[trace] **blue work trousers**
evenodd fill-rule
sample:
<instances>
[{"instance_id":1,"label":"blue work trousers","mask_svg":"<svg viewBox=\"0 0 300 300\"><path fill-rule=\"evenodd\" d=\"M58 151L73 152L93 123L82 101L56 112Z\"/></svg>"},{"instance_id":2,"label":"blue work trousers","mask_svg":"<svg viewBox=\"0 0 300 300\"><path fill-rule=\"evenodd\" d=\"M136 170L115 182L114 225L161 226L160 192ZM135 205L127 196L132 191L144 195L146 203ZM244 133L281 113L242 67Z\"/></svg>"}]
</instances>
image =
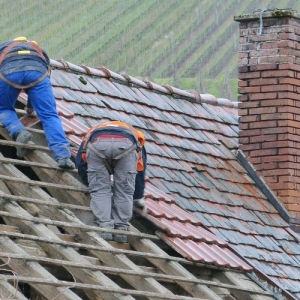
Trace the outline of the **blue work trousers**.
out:
<instances>
[{"instance_id":1,"label":"blue work trousers","mask_svg":"<svg viewBox=\"0 0 300 300\"><path fill-rule=\"evenodd\" d=\"M49 77L46 77L45 79L34 86L26 89L26 93L42 124L50 150L52 150L55 160L66 157L71 157L71 153L69 149L69 143L64 132L61 121L56 110L56 104ZM0 121L8 131L13 139L16 132L24 128L23 124L20 121L15 111L15 105L20 91L21 90L13 87L0 79ZM22 71L20 72L16 72L5 75L7 79L20 85L26 85L38 79L43 74L37 71Z\"/></svg>"}]
</instances>

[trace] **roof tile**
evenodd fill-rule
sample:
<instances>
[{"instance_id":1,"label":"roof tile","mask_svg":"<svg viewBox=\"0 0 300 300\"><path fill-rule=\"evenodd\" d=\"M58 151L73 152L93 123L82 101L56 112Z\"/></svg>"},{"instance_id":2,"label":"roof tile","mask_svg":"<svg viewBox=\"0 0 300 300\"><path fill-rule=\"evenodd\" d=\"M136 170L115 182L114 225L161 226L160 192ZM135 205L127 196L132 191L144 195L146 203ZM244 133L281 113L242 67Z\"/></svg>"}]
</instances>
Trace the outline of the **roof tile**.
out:
<instances>
[{"instance_id":1,"label":"roof tile","mask_svg":"<svg viewBox=\"0 0 300 300\"><path fill-rule=\"evenodd\" d=\"M156 187L152 184L149 182L147 182L145 189L145 194L154 199L161 200L163 200L167 202L168 203L174 203L175 201L171 196L165 193L160 189Z\"/></svg>"}]
</instances>

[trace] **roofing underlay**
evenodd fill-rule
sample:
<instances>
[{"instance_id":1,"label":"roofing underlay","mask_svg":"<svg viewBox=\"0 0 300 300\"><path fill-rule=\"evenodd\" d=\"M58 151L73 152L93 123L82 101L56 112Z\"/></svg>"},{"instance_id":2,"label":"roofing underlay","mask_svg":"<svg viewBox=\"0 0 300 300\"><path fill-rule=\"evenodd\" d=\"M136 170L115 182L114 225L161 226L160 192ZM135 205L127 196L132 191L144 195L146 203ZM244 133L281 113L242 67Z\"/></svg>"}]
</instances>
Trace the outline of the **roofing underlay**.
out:
<instances>
[{"instance_id":1,"label":"roofing underlay","mask_svg":"<svg viewBox=\"0 0 300 300\"><path fill-rule=\"evenodd\" d=\"M148 215L143 216L159 228L158 236L184 257L192 261L246 271L256 270L296 299L300 299L300 250L299 237L289 229L289 225L283 219L239 163L235 155L238 145L238 122L237 105L226 99L217 99L211 95L198 93L194 91L183 91L167 85L160 86L146 80L140 80L127 75L115 73L103 67L96 69L76 65L63 61L51 60L52 68L51 80L59 114L65 131L75 154L83 136L88 129L101 121L116 120L128 122L145 133L148 157L146 195L145 200L148 207ZM18 99L26 105L26 96L23 92ZM33 118L24 117L22 121L33 123Z\"/></svg>"}]
</instances>

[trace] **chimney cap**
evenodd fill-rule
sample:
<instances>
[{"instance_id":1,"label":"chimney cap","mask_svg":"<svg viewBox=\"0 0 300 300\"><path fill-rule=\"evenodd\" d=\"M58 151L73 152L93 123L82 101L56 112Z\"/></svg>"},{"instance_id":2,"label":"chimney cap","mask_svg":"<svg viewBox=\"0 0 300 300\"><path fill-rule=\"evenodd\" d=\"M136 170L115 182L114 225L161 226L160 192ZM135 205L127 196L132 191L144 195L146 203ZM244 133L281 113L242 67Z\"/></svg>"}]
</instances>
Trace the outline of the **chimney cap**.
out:
<instances>
[{"instance_id":1,"label":"chimney cap","mask_svg":"<svg viewBox=\"0 0 300 300\"><path fill-rule=\"evenodd\" d=\"M274 9L264 9L255 11L251 14L247 14L236 16L234 16L234 21L243 22L241 21L256 20L261 18L278 18L291 17L295 18L300 19L300 14L295 10L291 8L281 9L276 8Z\"/></svg>"}]
</instances>

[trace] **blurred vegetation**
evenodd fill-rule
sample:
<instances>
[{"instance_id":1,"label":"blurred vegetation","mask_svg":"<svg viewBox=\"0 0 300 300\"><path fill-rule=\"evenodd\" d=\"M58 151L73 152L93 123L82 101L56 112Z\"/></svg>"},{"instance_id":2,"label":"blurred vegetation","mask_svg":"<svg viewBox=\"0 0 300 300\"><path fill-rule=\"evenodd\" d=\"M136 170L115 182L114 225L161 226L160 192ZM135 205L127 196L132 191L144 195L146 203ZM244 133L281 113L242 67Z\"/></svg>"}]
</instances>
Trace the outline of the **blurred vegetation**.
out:
<instances>
[{"instance_id":1,"label":"blurred vegetation","mask_svg":"<svg viewBox=\"0 0 300 300\"><path fill-rule=\"evenodd\" d=\"M102 65L115 72L125 72L131 76L139 78L146 78L158 84L167 84L186 90L195 89L203 93L209 93L222 98L228 98L235 102L238 96L237 89L238 82L237 75L237 69L239 34L238 23L233 20L234 16L249 13L267 8L292 9L300 12L300 0L84 0L0 0L1 18L1 41L10 40L18 36L23 36L36 41L46 50L52 59L58 59L62 58L74 64L82 63L88 66L96 68Z\"/></svg>"}]
</instances>

